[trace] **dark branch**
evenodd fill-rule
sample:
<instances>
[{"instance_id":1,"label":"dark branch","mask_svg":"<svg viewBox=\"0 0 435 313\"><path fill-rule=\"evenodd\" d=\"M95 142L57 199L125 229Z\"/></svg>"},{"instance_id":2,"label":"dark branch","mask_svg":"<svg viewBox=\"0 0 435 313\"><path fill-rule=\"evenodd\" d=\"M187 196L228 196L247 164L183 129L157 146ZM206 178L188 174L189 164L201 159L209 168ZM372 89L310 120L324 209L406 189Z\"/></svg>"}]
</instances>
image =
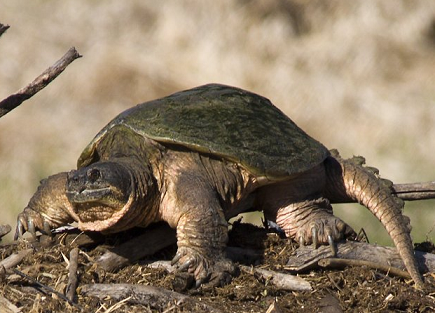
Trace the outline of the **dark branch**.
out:
<instances>
[{"instance_id":1,"label":"dark branch","mask_svg":"<svg viewBox=\"0 0 435 313\"><path fill-rule=\"evenodd\" d=\"M6 30L11 26L7 25L4 25L0 23L0 37L2 36L5 31L6 33Z\"/></svg>"},{"instance_id":2,"label":"dark branch","mask_svg":"<svg viewBox=\"0 0 435 313\"><path fill-rule=\"evenodd\" d=\"M0 118L12 110L20 105L20 104L34 95L45 87L61 73L62 73L69 64L81 56L74 47L69 49L67 53L53 65L46 70L31 83L25 87L21 89L16 93L11 95L5 99L0 102Z\"/></svg>"}]
</instances>

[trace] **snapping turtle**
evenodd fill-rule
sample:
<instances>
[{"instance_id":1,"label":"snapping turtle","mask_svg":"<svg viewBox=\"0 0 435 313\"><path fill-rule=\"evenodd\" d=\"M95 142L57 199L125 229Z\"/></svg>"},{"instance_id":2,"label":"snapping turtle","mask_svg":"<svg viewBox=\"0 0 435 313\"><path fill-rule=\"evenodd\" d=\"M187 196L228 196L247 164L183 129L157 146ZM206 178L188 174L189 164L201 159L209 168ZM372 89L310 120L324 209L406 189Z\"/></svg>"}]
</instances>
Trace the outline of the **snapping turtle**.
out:
<instances>
[{"instance_id":1,"label":"snapping turtle","mask_svg":"<svg viewBox=\"0 0 435 313\"><path fill-rule=\"evenodd\" d=\"M368 208L383 223L394 242L408 271L418 287L424 286L414 257L410 235L409 219L401 214L403 203L393 196L388 188L369 170L356 163L331 154L324 146L305 133L266 98L237 88L215 84L210 84L173 94L167 97L138 105L123 112L102 129L84 150L78 160L78 169L53 175L42 181L37 191L18 218L17 234L39 230L47 232L52 228L76 221L80 229L85 231L118 232L137 226L145 227L153 222L164 221L177 230L177 253L173 261L182 270L192 272L198 284L210 279L211 274L232 272L233 266L223 255L227 239L227 219L247 210L262 210L268 220L276 222L288 236L297 239L303 244L327 244L354 235L354 231L341 220L333 215L330 202L357 201Z\"/></svg>"}]
</instances>

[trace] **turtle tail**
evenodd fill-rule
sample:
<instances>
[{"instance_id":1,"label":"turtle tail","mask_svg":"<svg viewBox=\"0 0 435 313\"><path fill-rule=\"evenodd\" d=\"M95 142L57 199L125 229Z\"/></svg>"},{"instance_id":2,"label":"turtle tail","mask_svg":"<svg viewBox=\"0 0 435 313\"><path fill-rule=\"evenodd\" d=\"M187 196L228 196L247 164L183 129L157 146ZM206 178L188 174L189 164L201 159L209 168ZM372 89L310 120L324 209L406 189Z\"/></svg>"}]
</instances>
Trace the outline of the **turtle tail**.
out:
<instances>
[{"instance_id":1,"label":"turtle tail","mask_svg":"<svg viewBox=\"0 0 435 313\"><path fill-rule=\"evenodd\" d=\"M419 271L413 248L412 240L410 234L411 228L409 218L402 214L402 210L404 206L404 201L391 194L391 182L386 181L378 178L375 173L375 169L367 167L363 167L364 159L360 157L348 160L342 159L336 151L332 151L332 155L325 160L325 164L327 179L325 190L325 195L332 202L357 202L368 208L380 221L386 229L393 241L402 259L408 272L418 288L422 289L424 285L422 276Z\"/></svg>"}]
</instances>

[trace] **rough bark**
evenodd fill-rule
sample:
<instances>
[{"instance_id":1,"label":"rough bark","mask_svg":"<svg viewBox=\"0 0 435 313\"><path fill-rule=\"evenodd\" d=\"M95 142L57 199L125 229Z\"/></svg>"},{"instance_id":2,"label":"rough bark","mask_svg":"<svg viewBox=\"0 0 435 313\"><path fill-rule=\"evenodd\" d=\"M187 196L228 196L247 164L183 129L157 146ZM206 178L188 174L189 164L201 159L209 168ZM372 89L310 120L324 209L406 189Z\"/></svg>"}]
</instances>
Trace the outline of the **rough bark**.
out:
<instances>
[{"instance_id":1,"label":"rough bark","mask_svg":"<svg viewBox=\"0 0 435 313\"><path fill-rule=\"evenodd\" d=\"M341 259L347 259L367 261L372 263L381 265L383 267L393 267L402 270L406 270L403 261L395 248L391 247L387 247L361 242L347 241L349 242L337 243L337 257ZM319 267L318 262L323 259L334 257L329 246L322 246L317 249L313 249L309 247L298 248L294 256L290 258L287 264L286 269L297 272L302 272ZM435 254L418 251L415 251L415 256L417 260L420 272L431 272L435 271Z\"/></svg>"}]
</instances>

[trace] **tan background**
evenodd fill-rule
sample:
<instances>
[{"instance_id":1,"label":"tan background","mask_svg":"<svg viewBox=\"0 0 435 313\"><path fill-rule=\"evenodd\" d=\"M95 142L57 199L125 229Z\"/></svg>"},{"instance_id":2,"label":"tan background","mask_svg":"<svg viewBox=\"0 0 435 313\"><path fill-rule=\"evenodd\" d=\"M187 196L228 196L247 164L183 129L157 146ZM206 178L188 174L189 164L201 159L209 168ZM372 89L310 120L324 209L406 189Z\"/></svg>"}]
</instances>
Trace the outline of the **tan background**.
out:
<instances>
[{"instance_id":1,"label":"tan background","mask_svg":"<svg viewBox=\"0 0 435 313\"><path fill-rule=\"evenodd\" d=\"M209 82L218 82L238 86L261 94L269 98L307 132L331 148L338 148L343 156L365 155L368 164L378 167L382 175L398 183L403 182L435 180L435 1L366 0L340 1L268 1L162 1L116 0L97 1L11 0L0 2L0 22L12 26L0 39L0 99L5 97L28 83L67 51L69 47L75 46L84 57L76 61L45 90L0 120L0 198L1 222L15 225L15 217L23 208L37 187L39 180L51 174L73 168L80 152L99 130L116 114L135 104ZM413 236L418 241L435 238L435 201L408 204L406 211L414 225ZM339 206L337 213L357 230L364 227L372 241L389 242L379 224L366 210L347 206Z\"/></svg>"}]
</instances>

